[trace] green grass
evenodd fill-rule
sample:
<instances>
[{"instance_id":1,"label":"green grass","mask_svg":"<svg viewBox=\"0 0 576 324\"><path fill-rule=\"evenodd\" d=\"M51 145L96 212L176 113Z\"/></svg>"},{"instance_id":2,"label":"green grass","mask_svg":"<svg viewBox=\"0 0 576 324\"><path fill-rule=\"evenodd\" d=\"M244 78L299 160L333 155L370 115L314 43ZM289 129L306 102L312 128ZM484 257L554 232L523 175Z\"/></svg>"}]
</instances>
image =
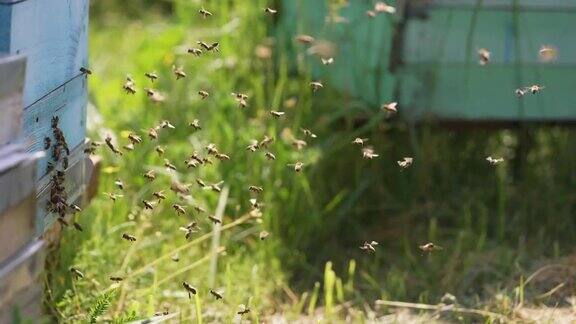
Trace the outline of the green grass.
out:
<instances>
[{"instance_id":1,"label":"green grass","mask_svg":"<svg viewBox=\"0 0 576 324\"><path fill-rule=\"evenodd\" d=\"M91 68L90 87L92 138L101 140L110 133L121 146L127 143L126 132L133 131L144 137L144 142L120 159L105 148L98 150L104 159L99 192L117 192L113 180L122 179L125 184L124 197L113 203L101 193L78 219L86 232L65 231L57 265L51 272L49 304L55 316L64 321L112 320L118 322L145 318L162 311L179 312L178 319L205 323L233 321L241 303L253 310L244 317L254 322L273 316L300 317L365 321L376 299L436 304L446 292L454 294L462 306L486 309L512 317L515 306L535 301L530 298L542 292L522 278L529 277L535 260L558 257L571 251L570 239L575 233L573 184L576 176L573 167L576 163L574 131L557 128L529 128L533 142L522 164L514 164L523 134L514 130L453 132L428 125L412 128L400 122L386 123L376 111L367 124L357 127L356 114L376 107L347 107L339 92L329 87L312 96L306 66L298 66L299 75L292 73L294 64L279 45L274 50L274 59L264 60L254 57L254 47L267 42L273 22L258 9L266 7L266 0L208 2L215 16L207 20L196 19L200 1L161 2L162 14L143 13L131 5L114 9L108 1L94 6L90 35ZM198 203L214 215L220 195L200 188L194 183L197 177L213 183L222 180L229 190L221 237L212 245L213 226L205 215L196 213L190 205ZM192 201L182 201L169 191L170 176L163 172L150 184L141 175L150 168L163 169L164 158L178 166L177 180L192 184ZM214 143L232 159L196 169L186 169L183 161L195 150L204 154L206 144ZM195 57L185 53L186 45L194 45L197 40L220 41L221 53ZM278 159L267 161L262 152L252 153L245 150L251 139L260 139L266 134L276 139L270 149ZM349 143L357 136L368 137L381 158L373 161L362 160L358 148ZM249 184L265 188L258 198L263 205L261 217L250 217ZM163 188L169 197L152 212L143 211L140 202ZM303 137L300 127L311 128L317 135L302 152L294 150L290 139ZM177 129L161 131L158 141L148 140L147 130L167 118ZM151 104L142 89L152 86L168 96L164 104ZM196 219L202 229L188 242L178 228ZM423 257L416 247L430 240L445 248L437 254ZM121 87L128 73L136 80L138 94L126 96ZM400 172L394 161L407 154L416 157L414 167ZM250 97L248 109L240 110L229 93L246 92ZM357 247L367 239L381 242L375 255L364 254ZM507 156L509 161L494 168L484 162L485 155ZM171 65L183 66L189 77L176 81L172 74ZM68 272L70 265L81 269L87 277L74 282ZM187 216L177 216L170 206L173 201L187 206ZM199 290L191 301L181 285L186 280ZM272 108L286 111L286 117L275 121L266 112ZM300 160L306 163L300 175L286 165ZM186 124L197 117L204 129L194 132ZM143 75L155 70L161 78L153 85ZM208 293L211 288L224 292L224 299L218 302ZM124 231L138 237L133 244L121 239ZM266 241L260 241L257 234L264 229L272 234ZM154 151L157 144L167 147L162 159ZM196 93L203 88L212 94L204 101ZM289 98L298 98L295 108L283 107ZM109 276L124 276L122 283L112 285ZM218 259L216 270L209 266L214 257ZM394 309L380 308L380 315ZM123 19L124 14L142 19ZM176 253L180 262L171 261Z\"/></svg>"}]
</instances>

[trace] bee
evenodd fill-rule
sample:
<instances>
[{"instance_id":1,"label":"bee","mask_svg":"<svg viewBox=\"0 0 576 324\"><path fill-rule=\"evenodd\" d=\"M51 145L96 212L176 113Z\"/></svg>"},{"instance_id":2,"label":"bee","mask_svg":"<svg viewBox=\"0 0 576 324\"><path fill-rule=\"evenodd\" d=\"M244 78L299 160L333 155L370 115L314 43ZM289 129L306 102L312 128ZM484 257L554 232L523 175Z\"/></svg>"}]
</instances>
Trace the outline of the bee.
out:
<instances>
[{"instance_id":1,"label":"bee","mask_svg":"<svg viewBox=\"0 0 576 324\"><path fill-rule=\"evenodd\" d=\"M239 306L240 310L236 313L239 315L244 315L248 314L251 310L246 306L242 304L240 305Z\"/></svg>"},{"instance_id":2,"label":"bee","mask_svg":"<svg viewBox=\"0 0 576 324\"><path fill-rule=\"evenodd\" d=\"M196 130L201 130L202 128L198 119L194 119L193 121L188 124L188 126L194 128Z\"/></svg>"},{"instance_id":3,"label":"bee","mask_svg":"<svg viewBox=\"0 0 576 324\"><path fill-rule=\"evenodd\" d=\"M248 189L249 189L249 191L256 193L262 193L264 189L262 187L250 185Z\"/></svg>"},{"instance_id":4,"label":"bee","mask_svg":"<svg viewBox=\"0 0 576 324\"><path fill-rule=\"evenodd\" d=\"M490 165L496 165L504 161L504 158L493 158L492 156L488 156L486 159Z\"/></svg>"},{"instance_id":5,"label":"bee","mask_svg":"<svg viewBox=\"0 0 576 324\"><path fill-rule=\"evenodd\" d=\"M79 206L75 204L71 204L70 207L74 212L82 212L82 210Z\"/></svg>"},{"instance_id":6,"label":"bee","mask_svg":"<svg viewBox=\"0 0 576 324\"><path fill-rule=\"evenodd\" d=\"M112 276L108 278L110 279L110 280L114 282L119 282L125 280L123 279L125 278Z\"/></svg>"},{"instance_id":7,"label":"bee","mask_svg":"<svg viewBox=\"0 0 576 324\"><path fill-rule=\"evenodd\" d=\"M334 62L335 61L334 58L330 57L331 58L321 58L321 63L324 65L332 65Z\"/></svg>"},{"instance_id":8,"label":"bee","mask_svg":"<svg viewBox=\"0 0 576 324\"><path fill-rule=\"evenodd\" d=\"M228 160L230 160L230 156L226 154L219 153L215 155L216 158L221 161Z\"/></svg>"},{"instance_id":9,"label":"bee","mask_svg":"<svg viewBox=\"0 0 576 324\"><path fill-rule=\"evenodd\" d=\"M430 242L419 246L419 249L425 253L429 253L429 254L435 251L442 250L442 247L438 246L433 243Z\"/></svg>"},{"instance_id":10,"label":"bee","mask_svg":"<svg viewBox=\"0 0 576 324\"><path fill-rule=\"evenodd\" d=\"M210 294L212 294L216 299L217 300L223 299L223 298L222 294L212 289L210 289Z\"/></svg>"},{"instance_id":11,"label":"bee","mask_svg":"<svg viewBox=\"0 0 576 324\"><path fill-rule=\"evenodd\" d=\"M190 188L189 190L190 185L188 184L184 184L177 181L173 181L172 180L170 189L174 192L178 194L186 195L190 193Z\"/></svg>"},{"instance_id":12,"label":"bee","mask_svg":"<svg viewBox=\"0 0 576 324\"><path fill-rule=\"evenodd\" d=\"M413 158L411 157L404 157L403 160L401 160L397 161L397 162L400 167L405 169L411 166L413 162Z\"/></svg>"},{"instance_id":13,"label":"bee","mask_svg":"<svg viewBox=\"0 0 576 324\"><path fill-rule=\"evenodd\" d=\"M237 99L242 99L246 100L248 99L248 95L247 95L243 93L236 93L232 92L231 95L235 97Z\"/></svg>"},{"instance_id":14,"label":"bee","mask_svg":"<svg viewBox=\"0 0 576 324\"><path fill-rule=\"evenodd\" d=\"M219 219L213 216L208 216L209 219L215 224L222 224L222 221Z\"/></svg>"},{"instance_id":15,"label":"bee","mask_svg":"<svg viewBox=\"0 0 576 324\"><path fill-rule=\"evenodd\" d=\"M63 227L67 227L69 226L68 222L63 218L65 217L58 217L57 220Z\"/></svg>"},{"instance_id":16,"label":"bee","mask_svg":"<svg viewBox=\"0 0 576 324\"><path fill-rule=\"evenodd\" d=\"M166 120L162 120L159 125L160 128L166 129L166 128L170 129L174 129L176 128L170 121Z\"/></svg>"},{"instance_id":17,"label":"bee","mask_svg":"<svg viewBox=\"0 0 576 324\"><path fill-rule=\"evenodd\" d=\"M261 207L260 203L258 203L257 199L253 198L249 200L250 204L253 209L259 209Z\"/></svg>"},{"instance_id":18,"label":"bee","mask_svg":"<svg viewBox=\"0 0 576 324\"><path fill-rule=\"evenodd\" d=\"M223 182L224 181L222 181L218 183L214 183L208 186L210 189L211 190L215 192L220 193L222 191L221 187L220 187Z\"/></svg>"},{"instance_id":19,"label":"bee","mask_svg":"<svg viewBox=\"0 0 576 324\"><path fill-rule=\"evenodd\" d=\"M210 51L214 50L215 52L219 52L219 43L217 42L211 43L213 44L208 44L204 42L200 41L198 41L197 44L199 45L207 51Z\"/></svg>"},{"instance_id":20,"label":"bee","mask_svg":"<svg viewBox=\"0 0 576 324\"><path fill-rule=\"evenodd\" d=\"M165 101L165 96L159 92L153 89L147 88L145 90L148 97L153 103L160 103Z\"/></svg>"},{"instance_id":21,"label":"bee","mask_svg":"<svg viewBox=\"0 0 576 324\"><path fill-rule=\"evenodd\" d=\"M115 202L117 199L123 197L123 195L120 195L112 193L105 193L111 200Z\"/></svg>"},{"instance_id":22,"label":"bee","mask_svg":"<svg viewBox=\"0 0 576 324\"><path fill-rule=\"evenodd\" d=\"M363 148L362 151L363 158L367 159L371 159L379 157L379 154L375 154L374 150L370 147L366 147L368 148Z\"/></svg>"},{"instance_id":23,"label":"bee","mask_svg":"<svg viewBox=\"0 0 576 324\"><path fill-rule=\"evenodd\" d=\"M274 140L274 139L266 135L265 135L263 139L262 139L258 145L262 148L267 148Z\"/></svg>"},{"instance_id":24,"label":"bee","mask_svg":"<svg viewBox=\"0 0 576 324\"><path fill-rule=\"evenodd\" d=\"M190 54L192 54L196 56L200 56L202 54L202 50L200 49L194 48L190 48L186 51Z\"/></svg>"},{"instance_id":25,"label":"bee","mask_svg":"<svg viewBox=\"0 0 576 324\"><path fill-rule=\"evenodd\" d=\"M166 198L166 197L163 190L162 191L158 191L153 193L153 196L157 198L160 202L160 200L165 200Z\"/></svg>"},{"instance_id":26,"label":"bee","mask_svg":"<svg viewBox=\"0 0 576 324\"><path fill-rule=\"evenodd\" d=\"M197 93L202 97L200 98L205 99L209 97L210 96L209 92L208 92L204 90L201 90Z\"/></svg>"},{"instance_id":27,"label":"bee","mask_svg":"<svg viewBox=\"0 0 576 324\"><path fill-rule=\"evenodd\" d=\"M392 102L390 103L382 104L381 109L390 113L397 113L397 107L398 103L396 102Z\"/></svg>"},{"instance_id":28,"label":"bee","mask_svg":"<svg viewBox=\"0 0 576 324\"><path fill-rule=\"evenodd\" d=\"M205 187L207 186L205 182L202 179L198 178L197 177L196 181L199 186L204 188Z\"/></svg>"},{"instance_id":29,"label":"bee","mask_svg":"<svg viewBox=\"0 0 576 324\"><path fill-rule=\"evenodd\" d=\"M112 140L111 136L108 135L105 139L106 146L107 145L113 153L120 155L123 155L123 153L115 147L113 143L112 144Z\"/></svg>"},{"instance_id":30,"label":"bee","mask_svg":"<svg viewBox=\"0 0 576 324\"><path fill-rule=\"evenodd\" d=\"M297 36L296 37L296 41L302 44L308 44L306 45L312 44L315 40L315 38L309 35L302 34Z\"/></svg>"},{"instance_id":31,"label":"bee","mask_svg":"<svg viewBox=\"0 0 576 324\"><path fill-rule=\"evenodd\" d=\"M259 234L259 236L260 240L264 240L269 236L269 232L265 231L261 231Z\"/></svg>"},{"instance_id":32,"label":"bee","mask_svg":"<svg viewBox=\"0 0 576 324\"><path fill-rule=\"evenodd\" d=\"M289 164L287 165L293 167L294 171L298 173L302 171L304 164L303 162L297 161L297 162L293 164Z\"/></svg>"},{"instance_id":33,"label":"bee","mask_svg":"<svg viewBox=\"0 0 576 324\"><path fill-rule=\"evenodd\" d=\"M191 299L191 295L196 295L197 291L194 287L185 281L182 284L186 291L187 291L189 298L190 299Z\"/></svg>"},{"instance_id":34,"label":"bee","mask_svg":"<svg viewBox=\"0 0 576 324\"><path fill-rule=\"evenodd\" d=\"M154 170L150 170L148 171L143 175L147 180L151 181L155 180L156 176L156 174Z\"/></svg>"},{"instance_id":35,"label":"bee","mask_svg":"<svg viewBox=\"0 0 576 324\"><path fill-rule=\"evenodd\" d=\"M114 183L120 190L123 190L124 188L124 184L121 180L117 179L116 179Z\"/></svg>"},{"instance_id":36,"label":"bee","mask_svg":"<svg viewBox=\"0 0 576 324\"><path fill-rule=\"evenodd\" d=\"M240 108L246 108L247 106L247 104L248 96L244 94L240 93L233 93L235 92L231 93L235 98Z\"/></svg>"},{"instance_id":37,"label":"bee","mask_svg":"<svg viewBox=\"0 0 576 324\"><path fill-rule=\"evenodd\" d=\"M123 233L122 236L123 239L131 242L135 242L136 241L136 237L132 235L125 233Z\"/></svg>"},{"instance_id":38,"label":"bee","mask_svg":"<svg viewBox=\"0 0 576 324\"><path fill-rule=\"evenodd\" d=\"M366 13L367 16L371 18L372 18L376 17L377 13L375 11L371 10L367 10Z\"/></svg>"},{"instance_id":39,"label":"bee","mask_svg":"<svg viewBox=\"0 0 576 324\"><path fill-rule=\"evenodd\" d=\"M195 159L188 159L190 160L185 160L185 162L187 166L187 168L193 167L195 168L202 163Z\"/></svg>"},{"instance_id":40,"label":"bee","mask_svg":"<svg viewBox=\"0 0 576 324\"><path fill-rule=\"evenodd\" d=\"M253 152L254 152L259 149L258 141L256 140L251 140L251 142L246 148L246 150Z\"/></svg>"},{"instance_id":41,"label":"bee","mask_svg":"<svg viewBox=\"0 0 576 324\"><path fill-rule=\"evenodd\" d=\"M297 150L301 150L307 146L307 142L303 140L295 139L294 139L292 144Z\"/></svg>"},{"instance_id":42,"label":"bee","mask_svg":"<svg viewBox=\"0 0 576 324\"><path fill-rule=\"evenodd\" d=\"M158 75L154 72L149 72L145 73L145 75L151 82L155 82L158 78Z\"/></svg>"},{"instance_id":43,"label":"bee","mask_svg":"<svg viewBox=\"0 0 576 324\"><path fill-rule=\"evenodd\" d=\"M315 82L310 82L310 85L313 91L314 92L315 92L323 88L325 86L322 83L318 81L313 81Z\"/></svg>"},{"instance_id":44,"label":"bee","mask_svg":"<svg viewBox=\"0 0 576 324\"><path fill-rule=\"evenodd\" d=\"M491 54L491 52L484 48L480 48L482 49L478 49L477 54L478 52L479 60L479 64L483 66L488 64L490 60Z\"/></svg>"},{"instance_id":45,"label":"bee","mask_svg":"<svg viewBox=\"0 0 576 324\"><path fill-rule=\"evenodd\" d=\"M145 209L151 210L154 209L154 206L152 202L146 200L142 200L142 204L143 204Z\"/></svg>"},{"instance_id":46,"label":"bee","mask_svg":"<svg viewBox=\"0 0 576 324\"><path fill-rule=\"evenodd\" d=\"M186 210L182 206L177 204L173 204L172 206L179 216L180 215L184 215L186 214Z\"/></svg>"},{"instance_id":47,"label":"bee","mask_svg":"<svg viewBox=\"0 0 576 324\"><path fill-rule=\"evenodd\" d=\"M376 249L375 247L378 245L378 242L374 241L369 242L371 243L367 242L363 242L365 243L359 248L362 250L368 251L370 253L375 253Z\"/></svg>"},{"instance_id":48,"label":"bee","mask_svg":"<svg viewBox=\"0 0 576 324\"><path fill-rule=\"evenodd\" d=\"M198 205L193 206L193 208L199 213L204 213L207 211L204 208Z\"/></svg>"},{"instance_id":49,"label":"bee","mask_svg":"<svg viewBox=\"0 0 576 324\"><path fill-rule=\"evenodd\" d=\"M285 112L279 111L277 111L271 110L270 113L273 117L278 118L279 118L285 115Z\"/></svg>"},{"instance_id":50,"label":"bee","mask_svg":"<svg viewBox=\"0 0 576 324\"><path fill-rule=\"evenodd\" d=\"M543 62L549 62L553 61L557 58L558 52L556 48L551 46L542 46L539 51L539 59Z\"/></svg>"},{"instance_id":51,"label":"bee","mask_svg":"<svg viewBox=\"0 0 576 324\"><path fill-rule=\"evenodd\" d=\"M164 165L167 169L175 171L177 170L175 165L174 165L167 159L164 160Z\"/></svg>"},{"instance_id":52,"label":"bee","mask_svg":"<svg viewBox=\"0 0 576 324\"><path fill-rule=\"evenodd\" d=\"M396 12L396 8L395 8L392 6L390 6L383 2L377 2L374 7L374 11L378 13L386 13L393 14Z\"/></svg>"},{"instance_id":53,"label":"bee","mask_svg":"<svg viewBox=\"0 0 576 324\"><path fill-rule=\"evenodd\" d=\"M211 143L209 143L205 148L208 152L208 154L215 155L219 153L219 152L215 144Z\"/></svg>"},{"instance_id":54,"label":"bee","mask_svg":"<svg viewBox=\"0 0 576 324\"><path fill-rule=\"evenodd\" d=\"M91 75L92 73L93 72L89 69L85 67L81 67L79 70L80 72L84 74Z\"/></svg>"},{"instance_id":55,"label":"bee","mask_svg":"<svg viewBox=\"0 0 576 324\"><path fill-rule=\"evenodd\" d=\"M45 137L44 140L44 150L48 150L51 146L51 138L49 137Z\"/></svg>"},{"instance_id":56,"label":"bee","mask_svg":"<svg viewBox=\"0 0 576 324\"><path fill-rule=\"evenodd\" d=\"M175 262L179 262L180 259L179 258L178 254L175 254L171 256L171 259Z\"/></svg>"},{"instance_id":57,"label":"bee","mask_svg":"<svg viewBox=\"0 0 576 324\"><path fill-rule=\"evenodd\" d=\"M532 85L528 87L527 86L527 91L528 90L533 94L538 94L541 90L545 88L544 86L536 85Z\"/></svg>"},{"instance_id":58,"label":"bee","mask_svg":"<svg viewBox=\"0 0 576 324\"><path fill-rule=\"evenodd\" d=\"M265 13L272 15L278 14L277 13L278 11L269 7L268 7L264 9Z\"/></svg>"},{"instance_id":59,"label":"bee","mask_svg":"<svg viewBox=\"0 0 576 324\"><path fill-rule=\"evenodd\" d=\"M370 139L366 138L355 138L352 143L352 144L356 144L361 146L365 146L363 145Z\"/></svg>"},{"instance_id":60,"label":"bee","mask_svg":"<svg viewBox=\"0 0 576 324\"><path fill-rule=\"evenodd\" d=\"M519 88L515 90L515 95L519 98L524 96L527 92L525 88Z\"/></svg>"},{"instance_id":61,"label":"bee","mask_svg":"<svg viewBox=\"0 0 576 324\"><path fill-rule=\"evenodd\" d=\"M128 76L126 79L126 81L123 86L123 88L126 92L128 94L135 94L137 91L135 87L135 83L132 78Z\"/></svg>"},{"instance_id":62,"label":"bee","mask_svg":"<svg viewBox=\"0 0 576 324\"><path fill-rule=\"evenodd\" d=\"M164 148L160 146L156 146L155 150L158 154L159 156L163 156L165 152L165 149Z\"/></svg>"},{"instance_id":63,"label":"bee","mask_svg":"<svg viewBox=\"0 0 576 324\"><path fill-rule=\"evenodd\" d=\"M269 152L265 152L265 157L269 160L275 160L276 158L276 157L273 153Z\"/></svg>"},{"instance_id":64,"label":"bee","mask_svg":"<svg viewBox=\"0 0 576 324\"><path fill-rule=\"evenodd\" d=\"M134 145L131 143L124 145L123 148L128 151L133 151L134 149Z\"/></svg>"},{"instance_id":65,"label":"bee","mask_svg":"<svg viewBox=\"0 0 576 324\"><path fill-rule=\"evenodd\" d=\"M304 134L304 135L308 137L315 138L317 137L317 135L311 132L309 129L301 128L301 130Z\"/></svg>"},{"instance_id":66,"label":"bee","mask_svg":"<svg viewBox=\"0 0 576 324\"><path fill-rule=\"evenodd\" d=\"M74 221L73 225L76 230L80 232L83 232L83 228L79 223L75 222Z\"/></svg>"},{"instance_id":67,"label":"bee","mask_svg":"<svg viewBox=\"0 0 576 324\"><path fill-rule=\"evenodd\" d=\"M173 72L176 77L177 80L181 79L186 77L186 74L181 67L179 67L173 66Z\"/></svg>"},{"instance_id":68,"label":"bee","mask_svg":"<svg viewBox=\"0 0 576 324\"><path fill-rule=\"evenodd\" d=\"M148 135L150 139L154 140L158 138L158 128L154 127L149 129Z\"/></svg>"},{"instance_id":69,"label":"bee","mask_svg":"<svg viewBox=\"0 0 576 324\"><path fill-rule=\"evenodd\" d=\"M213 15L212 13L203 8L202 8L198 11L199 13L199 14L203 16L204 20L205 19Z\"/></svg>"},{"instance_id":70,"label":"bee","mask_svg":"<svg viewBox=\"0 0 576 324\"><path fill-rule=\"evenodd\" d=\"M133 133L130 133L128 136L129 141L133 144L140 144L142 142L142 138L139 136Z\"/></svg>"},{"instance_id":71,"label":"bee","mask_svg":"<svg viewBox=\"0 0 576 324\"><path fill-rule=\"evenodd\" d=\"M85 277L83 273L78 269L74 267L71 267L70 270L73 275L74 275L75 279L80 279Z\"/></svg>"}]
</instances>

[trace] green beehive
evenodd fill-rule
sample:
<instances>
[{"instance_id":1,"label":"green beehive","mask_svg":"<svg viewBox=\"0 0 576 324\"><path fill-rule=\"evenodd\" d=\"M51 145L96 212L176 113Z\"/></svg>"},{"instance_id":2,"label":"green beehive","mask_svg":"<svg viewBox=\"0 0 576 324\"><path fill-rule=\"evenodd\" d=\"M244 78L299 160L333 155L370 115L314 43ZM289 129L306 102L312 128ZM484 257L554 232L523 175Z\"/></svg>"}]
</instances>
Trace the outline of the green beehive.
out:
<instances>
[{"instance_id":1,"label":"green beehive","mask_svg":"<svg viewBox=\"0 0 576 324\"><path fill-rule=\"evenodd\" d=\"M570 91L576 81L576 0L422 0L387 2L396 8L395 14L381 13L372 18L367 15L377 1L322 1L285 0L280 28L289 35L306 34L314 36L317 42L326 42L333 45L336 62L331 68L323 67L315 55L305 55L313 66L313 75L330 85L375 107L390 101L399 101L401 117L418 122L425 119L461 122L512 122L525 121L568 122L576 120L576 99ZM515 94L516 89L535 84L544 85L544 89L537 95L528 94L519 98ZM543 45L557 48L559 55L546 63L538 54ZM478 51L481 47L491 51L491 62L483 66L479 64Z\"/></svg>"}]
</instances>

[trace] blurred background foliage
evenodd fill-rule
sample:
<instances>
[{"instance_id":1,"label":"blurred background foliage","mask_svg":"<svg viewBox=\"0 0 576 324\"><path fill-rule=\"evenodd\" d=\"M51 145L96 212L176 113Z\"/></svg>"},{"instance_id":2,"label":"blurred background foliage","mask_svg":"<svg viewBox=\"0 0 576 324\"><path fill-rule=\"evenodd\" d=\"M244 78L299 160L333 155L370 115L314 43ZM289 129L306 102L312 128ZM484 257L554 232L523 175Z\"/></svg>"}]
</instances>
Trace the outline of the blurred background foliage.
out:
<instances>
[{"instance_id":1,"label":"blurred background foliage","mask_svg":"<svg viewBox=\"0 0 576 324\"><path fill-rule=\"evenodd\" d=\"M147 130L163 119L169 119L177 129L163 132L158 142L166 147L166 157L183 169L178 180L193 183L197 176L213 183L222 180L231 189L224 224L242 218L249 208L248 185L264 186L262 219L246 221L225 232L220 244L227 248L216 274L211 274L206 257L215 253L208 240L194 244L179 252L182 264L168 260L174 250L187 243L177 229L188 221L176 218L168 204L151 214L142 212L138 203L157 189L170 186L168 176L148 185L140 175L152 166L162 167L163 160L154 153L155 144L148 141L122 159L103 151L105 166L101 181L101 192L114 192L114 180L121 177L128 186L121 201L113 203L102 194L83 215L87 234L66 233L62 243L61 260L51 285L55 315L84 319L105 291L116 290L104 315L119 321L126 317L150 316L168 304L171 310L180 310L182 319L198 317L181 288L181 280L189 280L207 292L211 275L217 277L215 284L226 292L225 307L203 294L202 317L208 320L232 318L239 303L249 304L262 314L296 316L323 307L329 317L333 305L348 303L347 317L356 309L365 310L376 298L435 303L446 293L454 294L462 305L488 308L508 315L525 300L550 305L565 302L575 283L560 275L565 285L546 299L529 299L553 288L557 281L533 280L528 286L522 283L540 264L551 262L573 262L576 204L576 133L571 128L525 124L511 129L449 128L434 124L410 125L398 120L386 120L376 107L368 107L327 86L314 96L309 89L310 76L305 63L291 61L282 44L273 40L275 22L261 13L267 1L92 0L90 50L94 74L90 80L90 97L92 104L92 137L99 140L110 132L122 146L130 129L145 137ZM201 151L207 143L214 143L233 160L197 170L185 170L182 161L195 150ZM278 158L273 162L245 150L251 139L261 139L265 134L277 138L271 149ZM161 79L153 86L167 94L167 102L156 106L147 100L143 88L151 85L142 75L155 70ZM220 41L221 53L195 58L185 53L197 40ZM366 137L381 158L362 160L359 148L350 143L356 137ZM219 195L193 188L195 202L214 212ZM113 272L128 275L137 270L143 273L119 288L110 289L106 278ZM94 279L73 283L65 273L72 264L84 269ZM319 138L307 138L308 147L300 152L292 148L293 138L304 138L300 128L310 128ZM139 93L127 97L121 87L128 73L135 78ZM248 110L240 110L229 93L245 92L251 97ZM445 249L433 255L422 255L417 246L431 240ZM131 231L144 239L131 246L118 238L123 231ZM357 249L363 241L380 241L374 256ZM395 162L406 155L416 158L413 167L402 171ZM172 65L183 66L189 77L178 82L172 77ZM288 112L284 120L271 120L266 111L273 108ZM203 5L216 14L209 20L200 20L196 11ZM487 155L506 157L506 162L494 167L484 161ZM301 159L306 164L302 174L295 174L287 165ZM194 134L186 124L197 117L204 127ZM196 96L199 89L208 89L212 95L204 102ZM190 272L177 272L195 260L204 260ZM270 239L261 243L256 237L260 230L270 231ZM211 229L211 225L202 218L201 229ZM160 263L149 264L163 255Z\"/></svg>"}]
</instances>

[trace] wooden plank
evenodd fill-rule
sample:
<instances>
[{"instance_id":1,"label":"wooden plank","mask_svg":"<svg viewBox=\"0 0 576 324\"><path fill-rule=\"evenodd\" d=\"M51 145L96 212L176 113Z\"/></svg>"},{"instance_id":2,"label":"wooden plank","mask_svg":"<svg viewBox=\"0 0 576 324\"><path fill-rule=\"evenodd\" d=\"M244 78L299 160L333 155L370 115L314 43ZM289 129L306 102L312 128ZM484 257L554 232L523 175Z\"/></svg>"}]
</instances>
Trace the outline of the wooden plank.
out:
<instances>
[{"instance_id":1,"label":"wooden plank","mask_svg":"<svg viewBox=\"0 0 576 324\"><path fill-rule=\"evenodd\" d=\"M22 291L36 285L43 285L38 279L43 270L45 258L44 247L44 242L41 240L34 240L28 244L14 255L0 264L0 305L4 308L14 304L13 298Z\"/></svg>"},{"instance_id":2,"label":"wooden plank","mask_svg":"<svg viewBox=\"0 0 576 324\"><path fill-rule=\"evenodd\" d=\"M23 289L15 294L9 304L4 305L0 305L0 323L37 323L43 314L42 310L43 292L43 285L39 278L38 282L30 286ZM43 323L45 322L41 321L39 322Z\"/></svg>"},{"instance_id":3,"label":"wooden plank","mask_svg":"<svg viewBox=\"0 0 576 324\"><path fill-rule=\"evenodd\" d=\"M28 58L28 66L26 72L26 81L23 101L25 107L29 106L64 83L80 74L79 68L88 65L87 56L88 10L89 0L27 0L25 1L10 2L4 1L0 8L0 50L13 54L25 54Z\"/></svg>"},{"instance_id":4,"label":"wooden plank","mask_svg":"<svg viewBox=\"0 0 576 324\"><path fill-rule=\"evenodd\" d=\"M36 212L36 201L34 193L30 193L30 195L15 206L14 206L0 215L0 244L2 247L0 250L0 262L4 261L4 260L24 246L29 241L34 237L35 231L34 223Z\"/></svg>"},{"instance_id":5,"label":"wooden plank","mask_svg":"<svg viewBox=\"0 0 576 324\"><path fill-rule=\"evenodd\" d=\"M19 135L21 130L21 121L23 108L22 103L22 95L24 83L24 78L26 67L26 60L24 56L23 55L13 56L0 57L0 77L2 77L2 82L0 82L0 146L5 145L9 143L14 142Z\"/></svg>"},{"instance_id":6,"label":"wooden plank","mask_svg":"<svg viewBox=\"0 0 576 324\"><path fill-rule=\"evenodd\" d=\"M59 117L59 126L63 133L69 148L71 149L83 143L85 138L86 124L87 81L84 75L80 75L71 80L50 93L29 107L24 110L24 135L25 139L28 144L28 151L33 152L44 150L44 139L47 137L51 138L51 142L56 143L51 125L51 121L54 116ZM47 171L48 162L53 160L51 151L48 151L45 157L38 162L38 178L43 177Z\"/></svg>"}]
</instances>

